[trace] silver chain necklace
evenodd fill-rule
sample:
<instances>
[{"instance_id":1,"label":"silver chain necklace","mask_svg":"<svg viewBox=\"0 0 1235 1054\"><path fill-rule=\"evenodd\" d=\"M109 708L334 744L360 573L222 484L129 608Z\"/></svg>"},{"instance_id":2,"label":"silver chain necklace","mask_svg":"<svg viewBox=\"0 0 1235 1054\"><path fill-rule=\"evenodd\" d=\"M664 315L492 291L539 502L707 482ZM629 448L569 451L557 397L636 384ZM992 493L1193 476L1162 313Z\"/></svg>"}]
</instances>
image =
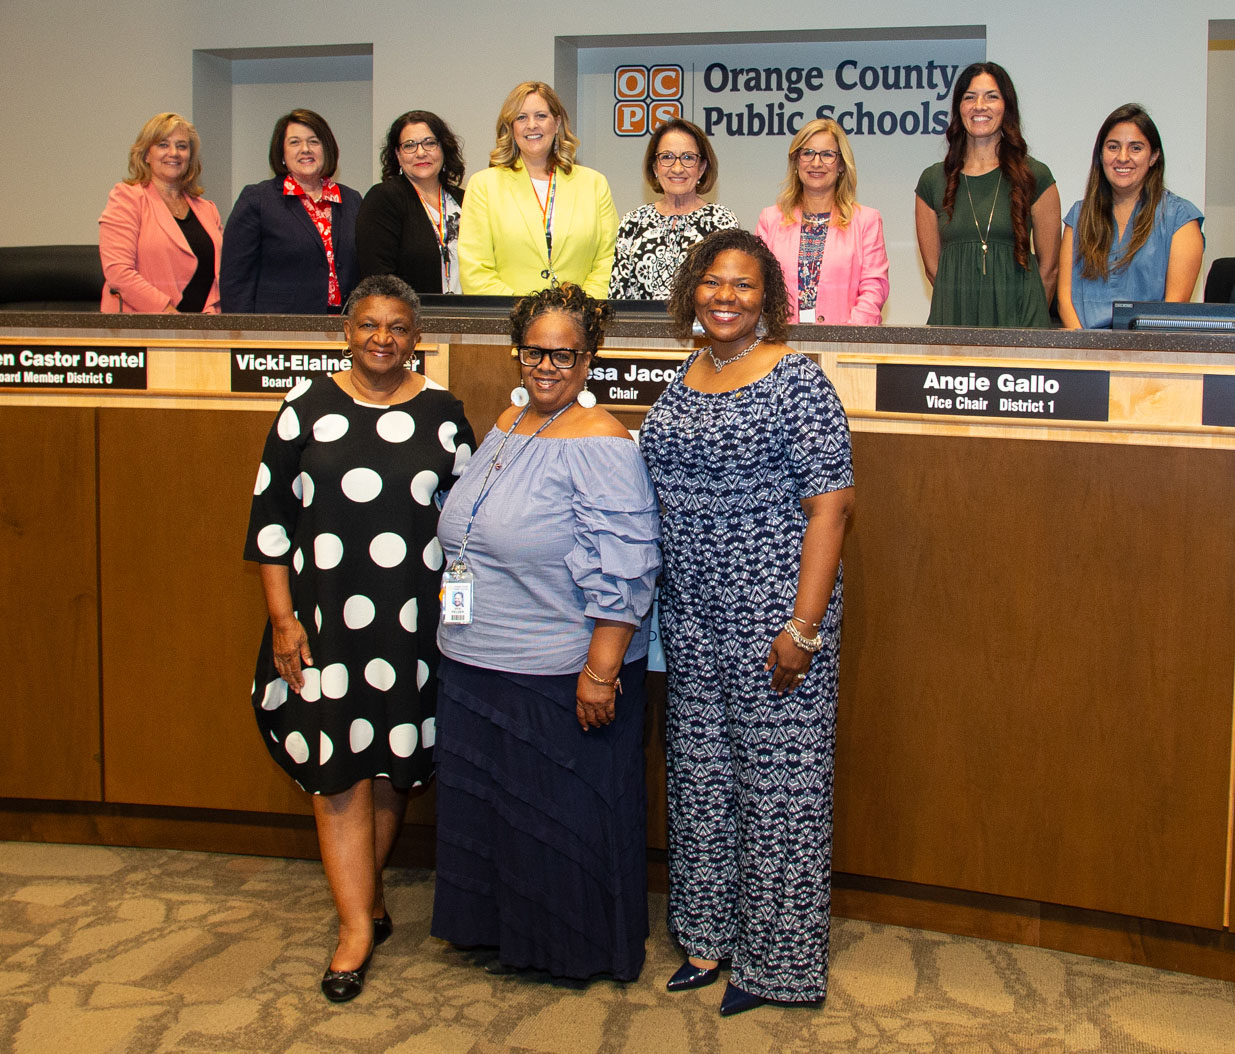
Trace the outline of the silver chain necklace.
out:
<instances>
[{"instance_id":1,"label":"silver chain necklace","mask_svg":"<svg viewBox=\"0 0 1235 1054\"><path fill-rule=\"evenodd\" d=\"M989 237L993 221L993 214L1001 185L1002 179L1002 172L1000 171L991 207L986 233L984 237L976 215L970 190L969 181L970 177L962 173L965 177L965 185L973 219L979 236L982 250L982 273L985 277L987 272L986 267Z\"/></svg>"},{"instance_id":2,"label":"silver chain necklace","mask_svg":"<svg viewBox=\"0 0 1235 1054\"><path fill-rule=\"evenodd\" d=\"M705 349L714 366L716 374L718 373L727 365L737 361L745 356L755 349L758 345L762 343L763 337L757 337L755 341L742 351L727 359L719 360L715 355L711 346L709 346Z\"/></svg>"}]
</instances>

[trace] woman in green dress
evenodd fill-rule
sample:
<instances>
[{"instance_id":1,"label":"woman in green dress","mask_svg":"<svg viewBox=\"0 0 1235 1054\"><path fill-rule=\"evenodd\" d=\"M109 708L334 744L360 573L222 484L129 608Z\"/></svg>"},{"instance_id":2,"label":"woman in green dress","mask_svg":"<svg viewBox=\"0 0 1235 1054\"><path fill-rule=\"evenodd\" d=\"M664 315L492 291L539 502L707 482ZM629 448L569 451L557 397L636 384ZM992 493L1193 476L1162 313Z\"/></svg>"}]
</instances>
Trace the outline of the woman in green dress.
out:
<instances>
[{"instance_id":1,"label":"woman in green dress","mask_svg":"<svg viewBox=\"0 0 1235 1054\"><path fill-rule=\"evenodd\" d=\"M970 64L958 77L953 92L945 160L924 170L916 188L916 232L926 275L934 287L928 325L1043 327L1050 325L1049 307L1055 292L1061 231L1061 211L1058 191L1049 168L1030 156L1021 133L1016 91L1005 69L992 62Z\"/></svg>"}]
</instances>

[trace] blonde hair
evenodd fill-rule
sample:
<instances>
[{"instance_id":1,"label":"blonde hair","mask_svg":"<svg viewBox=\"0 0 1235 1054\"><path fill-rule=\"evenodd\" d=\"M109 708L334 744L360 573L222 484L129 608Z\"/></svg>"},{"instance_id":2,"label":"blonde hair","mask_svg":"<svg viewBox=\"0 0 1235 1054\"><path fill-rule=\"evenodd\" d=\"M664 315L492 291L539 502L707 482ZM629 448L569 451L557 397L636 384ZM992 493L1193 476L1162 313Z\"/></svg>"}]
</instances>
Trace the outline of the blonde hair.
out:
<instances>
[{"instance_id":1,"label":"blonde hair","mask_svg":"<svg viewBox=\"0 0 1235 1054\"><path fill-rule=\"evenodd\" d=\"M560 99L551 87L543 82L529 81L520 84L513 89L504 102L498 115L496 145L490 155L490 167L515 168L520 158L520 152L513 134L513 123L528 96L535 93L545 101L552 116L562 122L550 150L550 163L567 175L575 164L575 156L579 141L570 130L568 115Z\"/></svg>"},{"instance_id":2,"label":"blonde hair","mask_svg":"<svg viewBox=\"0 0 1235 1054\"><path fill-rule=\"evenodd\" d=\"M182 116L174 112L158 113L149 119L130 148L128 165L129 177L123 181L131 185L149 185L153 177L152 171L146 160L146 154L152 146L167 138L178 128L184 127L190 142L190 158L180 185L181 191L190 196L200 196L204 189L196 182L202 168L200 157L201 144L199 135L192 123Z\"/></svg>"},{"instance_id":3,"label":"blonde hair","mask_svg":"<svg viewBox=\"0 0 1235 1054\"><path fill-rule=\"evenodd\" d=\"M786 224L799 223L804 190L798 171L798 152L814 136L820 133L830 133L836 141L841 165L835 190L831 224L842 229L848 226L857 203L856 198L857 177L856 166L848 139L843 130L835 121L828 119L815 119L803 126L791 141L788 152L788 172L776 201Z\"/></svg>"}]
</instances>

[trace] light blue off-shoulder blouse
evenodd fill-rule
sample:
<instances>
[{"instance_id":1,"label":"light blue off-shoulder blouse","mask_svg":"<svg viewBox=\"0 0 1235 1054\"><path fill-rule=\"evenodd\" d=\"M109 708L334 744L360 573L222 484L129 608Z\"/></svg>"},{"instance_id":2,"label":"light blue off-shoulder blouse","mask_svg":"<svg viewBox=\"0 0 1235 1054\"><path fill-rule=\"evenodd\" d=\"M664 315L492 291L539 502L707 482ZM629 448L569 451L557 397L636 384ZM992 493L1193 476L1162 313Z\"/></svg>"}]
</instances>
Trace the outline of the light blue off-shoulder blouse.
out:
<instances>
[{"instance_id":1,"label":"light blue off-shoulder blouse","mask_svg":"<svg viewBox=\"0 0 1235 1054\"><path fill-rule=\"evenodd\" d=\"M442 654L463 663L495 670L541 675L578 673L585 663L595 618L626 622L638 626L625 658L629 660L646 656L649 632L648 616L660 561L658 508L655 493L637 445L623 437L534 438L511 435L475 519L464 559L474 576L474 620L469 626L439 624L438 641ZM447 568L453 562L486 473L505 434L495 428L490 431L447 497L439 521L439 536Z\"/></svg>"}]
</instances>

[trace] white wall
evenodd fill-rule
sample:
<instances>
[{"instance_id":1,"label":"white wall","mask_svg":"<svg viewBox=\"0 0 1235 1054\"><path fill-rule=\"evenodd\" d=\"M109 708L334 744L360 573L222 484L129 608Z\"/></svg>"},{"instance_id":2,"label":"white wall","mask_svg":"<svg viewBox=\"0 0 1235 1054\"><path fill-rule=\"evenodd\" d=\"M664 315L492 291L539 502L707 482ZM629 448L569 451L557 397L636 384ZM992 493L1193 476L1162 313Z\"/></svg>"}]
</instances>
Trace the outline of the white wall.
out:
<instances>
[{"instance_id":1,"label":"white wall","mask_svg":"<svg viewBox=\"0 0 1235 1054\"><path fill-rule=\"evenodd\" d=\"M85 8L76 0L3 0L0 47L0 137L6 162L0 169L0 194L7 203L0 245L94 241L98 216L111 185L124 176L127 150L142 122L153 113L171 108L192 115L193 49L373 43L372 143L377 143L391 117L410 107L428 108L442 114L464 138L469 171L486 165L498 105L511 85L526 78L554 79L554 36L682 30L749 31L987 23L988 57L1007 66L1017 85L1029 148L1056 173L1065 210L1081 193L1093 136L1102 118L1116 105L1135 99L1150 108L1169 148L1171 189L1203 206L1205 199L1206 89L1208 20L1235 17L1235 0L1178 0L1166 11L1159 0L1127 0L1116 9L1092 0L1040 0L1033 4L975 6L958 0L834 0L829 4L791 0L773 10L744 0L714 0L682 27L665 27L663 0L625 0L621 5L571 5L530 0L512 6L487 0L450 4L400 0L354 0L343 7L294 0L215 0L211 4L114 0L104 8ZM910 217L917 171L905 171L903 202L872 202L892 225L897 208ZM206 143L204 181L210 194L210 153ZM1235 251L1210 244L1218 256ZM638 202L617 201L620 212Z\"/></svg>"},{"instance_id":2,"label":"white wall","mask_svg":"<svg viewBox=\"0 0 1235 1054\"><path fill-rule=\"evenodd\" d=\"M339 182L357 189L362 195L375 180L378 169L372 135L371 90L368 82L334 81L326 83L271 82L236 84L232 90L232 149L231 184L233 197L248 184L271 178L268 153L272 129L279 117L295 108L303 108L318 112L328 122L339 146L339 166L334 178ZM217 202L225 221L231 202ZM363 123L347 120L349 114L363 114ZM208 182L208 172L202 178Z\"/></svg>"}]
</instances>

